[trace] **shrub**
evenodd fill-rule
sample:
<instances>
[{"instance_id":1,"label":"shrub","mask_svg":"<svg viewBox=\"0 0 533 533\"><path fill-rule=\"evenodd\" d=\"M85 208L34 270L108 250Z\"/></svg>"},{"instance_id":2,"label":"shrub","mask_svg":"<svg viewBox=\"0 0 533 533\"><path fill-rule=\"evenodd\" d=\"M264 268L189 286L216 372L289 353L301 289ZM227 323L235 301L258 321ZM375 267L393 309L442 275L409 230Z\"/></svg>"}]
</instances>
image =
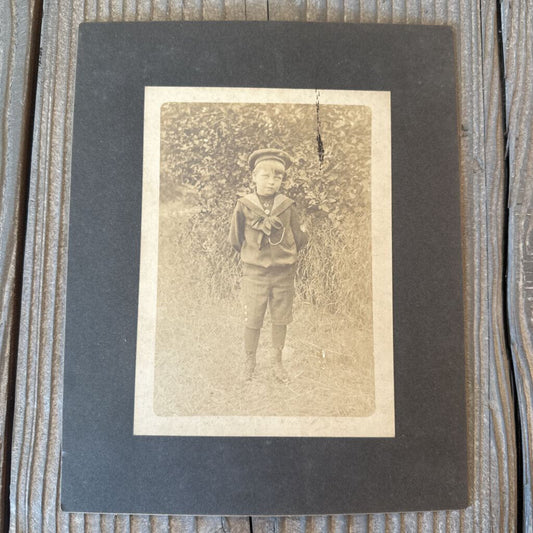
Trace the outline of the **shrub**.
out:
<instances>
[{"instance_id":1,"label":"shrub","mask_svg":"<svg viewBox=\"0 0 533 533\"><path fill-rule=\"evenodd\" d=\"M303 222L310 236L310 243L300 258L297 291L300 298L351 319L358 324L368 324L371 283L370 152L371 110L363 106L276 104L252 104L166 103L161 110L161 166L160 195L166 225L162 230L167 237L171 233L179 243L181 267L194 270L199 289L214 299L234 297L239 284L238 257L227 243L230 218L237 198L253 190L247 159L252 150L266 147L281 148L290 153L294 161L281 190L296 201Z\"/></svg>"}]
</instances>

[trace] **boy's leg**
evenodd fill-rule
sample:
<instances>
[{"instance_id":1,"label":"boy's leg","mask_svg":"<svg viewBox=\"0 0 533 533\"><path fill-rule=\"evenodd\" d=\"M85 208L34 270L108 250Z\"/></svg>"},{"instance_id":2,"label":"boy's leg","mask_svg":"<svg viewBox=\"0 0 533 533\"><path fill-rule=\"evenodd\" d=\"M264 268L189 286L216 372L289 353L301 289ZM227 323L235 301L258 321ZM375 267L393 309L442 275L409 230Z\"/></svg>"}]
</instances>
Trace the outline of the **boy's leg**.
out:
<instances>
[{"instance_id":1,"label":"boy's leg","mask_svg":"<svg viewBox=\"0 0 533 533\"><path fill-rule=\"evenodd\" d=\"M272 341L273 353L272 360L275 377L284 383L288 381L288 375L282 364L282 352L284 347L287 329L287 324L292 321L292 310L294 295L294 266L281 271L273 282L270 303L270 310L272 321Z\"/></svg>"},{"instance_id":2,"label":"boy's leg","mask_svg":"<svg viewBox=\"0 0 533 533\"><path fill-rule=\"evenodd\" d=\"M244 378L248 381L252 379L256 364L256 355L260 334L260 330L262 326L268 299L268 287L262 279L253 271L253 275L244 275L242 279L242 297L244 309L244 344L246 360L245 359Z\"/></svg>"},{"instance_id":3,"label":"boy's leg","mask_svg":"<svg viewBox=\"0 0 533 533\"><path fill-rule=\"evenodd\" d=\"M248 353L256 353L258 345L260 334L260 329L250 328L245 326L244 336L245 352Z\"/></svg>"},{"instance_id":4,"label":"boy's leg","mask_svg":"<svg viewBox=\"0 0 533 533\"><path fill-rule=\"evenodd\" d=\"M286 334L287 330L287 325L280 325L272 324L272 345L275 350L283 350L285 343Z\"/></svg>"},{"instance_id":5,"label":"boy's leg","mask_svg":"<svg viewBox=\"0 0 533 533\"><path fill-rule=\"evenodd\" d=\"M282 363L282 352L284 347L286 335L287 327L286 325L272 324L272 347L273 351L272 355L272 359L274 374L277 379L283 383L287 383L289 379L288 375Z\"/></svg>"},{"instance_id":6,"label":"boy's leg","mask_svg":"<svg viewBox=\"0 0 533 533\"><path fill-rule=\"evenodd\" d=\"M250 328L246 326L244 332L244 340L246 359L245 364L244 377L247 381L252 379L256 364L256 353L258 345L260 334L260 329L256 329Z\"/></svg>"},{"instance_id":7,"label":"boy's leg","mask_svg":"<svg viewBox=\"0 0 533 533\"><path fill-rule=\"evenodd\" d=\"M272 337L273 357L272 361L275 375L278 380L284 383L288 382L289 378L287 373L282 364L282 352L284 345L286 336L287 326L285 325L278 325L272 324Z\"/></svg>"}]
</instances>

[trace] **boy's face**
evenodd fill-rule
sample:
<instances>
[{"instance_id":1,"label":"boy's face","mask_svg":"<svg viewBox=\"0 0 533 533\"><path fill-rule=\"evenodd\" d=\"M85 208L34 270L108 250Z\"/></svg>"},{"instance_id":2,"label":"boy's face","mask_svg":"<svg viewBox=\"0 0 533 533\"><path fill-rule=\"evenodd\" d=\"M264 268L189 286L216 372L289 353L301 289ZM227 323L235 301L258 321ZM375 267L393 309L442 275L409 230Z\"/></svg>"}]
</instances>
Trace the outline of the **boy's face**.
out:
<instances>
[{"instance_id":1,"label":"boy's face","mask_svg":"<svg viewBox=\"0 0 533 533\"><path fill-rule=\"evenodd\" d=\"M279 160L264 160L257 164L252 174L252 179L256 186L256 190L259 195L269 196L278 192L281 186L285 173L285 166Z\"/></svg>"}]
</instances>

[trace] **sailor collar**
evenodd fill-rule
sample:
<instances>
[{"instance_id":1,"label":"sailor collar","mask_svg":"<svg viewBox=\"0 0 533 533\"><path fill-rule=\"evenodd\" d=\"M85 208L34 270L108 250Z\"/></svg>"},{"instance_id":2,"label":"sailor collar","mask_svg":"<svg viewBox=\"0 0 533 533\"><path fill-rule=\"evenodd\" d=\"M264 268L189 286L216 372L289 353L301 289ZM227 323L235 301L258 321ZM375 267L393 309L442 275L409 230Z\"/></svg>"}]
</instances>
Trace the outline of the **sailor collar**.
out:
<instances>
[{"instance_id":1,"label":"sailor collar","mask_svg":"<svg viewBox=\"0 0 533 533\"><path fill-rule=\"evenodd\" d=\"M241 198L241 202L257 214L269 216L276 216L280 214L293 204L295 202L283 194L276 194L272 205L271 209L264 209L263 206L256 193L255 192L247 195Z\"/></svg>"}]
</instances>

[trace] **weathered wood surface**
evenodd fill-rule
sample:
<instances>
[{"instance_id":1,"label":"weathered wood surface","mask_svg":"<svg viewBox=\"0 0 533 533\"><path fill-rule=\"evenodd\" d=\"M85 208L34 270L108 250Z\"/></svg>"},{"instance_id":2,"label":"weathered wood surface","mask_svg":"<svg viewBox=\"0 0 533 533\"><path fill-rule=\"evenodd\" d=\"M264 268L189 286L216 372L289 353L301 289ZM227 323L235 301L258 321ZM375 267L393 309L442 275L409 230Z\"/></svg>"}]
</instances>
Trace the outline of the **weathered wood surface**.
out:
<instances>
[{"instance_id":1,"label":"weathered wood surface","mask_svg":"<svg viewBox=\"0 0 533 533\"><path fill-rule=\"evenodd\" d=\"M509 324L518 401L520 406L522 463L519 489L522 493L524 531L533 531L533 489L531 481L531 466L533 462L533 378L533 164L533 13L532 4L529 0L507 1L502 1L502 32L505 63L506 110L509 169L509 210L508 285L507 289Z\"/></svg>"},{"instance_id":2,"label":"weathered wood surface","mask_svg":"<svg viewBox=\"0 0 533 533\"><path fill-rule=\"evenodd\" d=\"M502 293L506 193L504 163L502 97L499 73L497 4L491 0L335 0L247 1L183 0L59 0L45 3L41 44L42 50L36 108L25 255L11 474L11 507L10 528L12 532L57 531L82 532L250 531L249 518L117 516L66 514L59 511L59 476L63 333L64 322L69 178L77 26L80 21L233 19L411 23L416 24L451 24L456 30L463 185L465 272L466 337L469 407L470 472L472 481L471 506L465 511L333 517L253 518L253 531L316 531L513 531L517 528L516 449L513 406L506 349ZM522 38L516 28L532 28L521 14L512 13L506 19L516 44ZM527 121L515 111L515 132L527 130ZM527 153L529 146L520 140L513 153ZM517 180L526 179L525 168L516 164ZM513 66L522 77L531 64ZM524 376L528 374L528 359L523 357ZM515 85L512 77L507 78L507 88ZM528 43L519 42L522 51Z\"/></svg>"},{"instance_id":3,"label":"weathered wood surface","mask_svg":"<svg viewBox=\"0 0 533 533\"><path fill-rule=\"evenodd\" d=\"M31 116L35 66L34 49L31 44L35 41L34 30L34 21L40 18L33 1L27 2L0 2L0 9L0 212L0 283L2 298L0 308L0 521L0 531L6 526L11 446L11 421L13 406L16 356L18 339L19 301L18 295L20 290L26 211L25 203L29 166L29 148L31 136Z\"/></svg>"}]
</instances>

